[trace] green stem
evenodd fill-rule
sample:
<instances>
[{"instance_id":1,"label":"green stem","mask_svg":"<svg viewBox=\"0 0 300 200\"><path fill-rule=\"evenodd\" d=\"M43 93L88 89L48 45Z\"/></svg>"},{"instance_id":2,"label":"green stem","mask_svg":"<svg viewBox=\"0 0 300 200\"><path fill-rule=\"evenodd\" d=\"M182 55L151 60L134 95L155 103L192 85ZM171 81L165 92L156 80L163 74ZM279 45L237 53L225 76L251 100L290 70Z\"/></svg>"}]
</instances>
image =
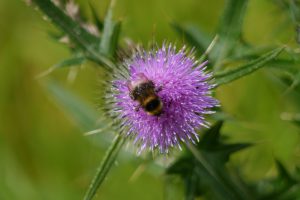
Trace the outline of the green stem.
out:
<instances>
[{"instance_id":1,"label":"green stem","mask_svg":"<svg viewBox=\"0 0 300 200\"><path fill-rule=\"evenodd\" d=\"M104 157L101 162L100 166L97 171L95 176L90 185L90 186L85 195L84 200L92 200L107 174L112 166L112 165L116 159L119 152L124 143L125 139L119 134L114 138L113 142L106 152Z\"/></svg>"}]
</instances>

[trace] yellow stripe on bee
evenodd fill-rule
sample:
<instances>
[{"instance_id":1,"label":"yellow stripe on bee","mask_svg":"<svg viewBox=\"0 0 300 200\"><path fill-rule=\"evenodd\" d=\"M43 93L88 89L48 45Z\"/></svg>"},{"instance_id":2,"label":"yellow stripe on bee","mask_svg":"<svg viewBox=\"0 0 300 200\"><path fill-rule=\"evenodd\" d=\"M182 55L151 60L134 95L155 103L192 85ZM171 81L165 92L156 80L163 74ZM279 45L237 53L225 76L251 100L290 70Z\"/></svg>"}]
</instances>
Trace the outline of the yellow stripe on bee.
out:
<instances>
[{"instance_id":1,"label":"yellow stripe on bee","mask_svg":"<svg viewBox=\"0 0 300 200\"><path fill-rule=\"evenodd\" d=\"M158 99L160 103L159 104L155 109L151 111L147 111L148 114L151 115L157 115L161 114L163 106L162 103L157 96L153 95L152 96L148 96L144 101L143 104L144 102L144 106L145 106L150 102L153 100Z\"/></svg>"}]
</instances>

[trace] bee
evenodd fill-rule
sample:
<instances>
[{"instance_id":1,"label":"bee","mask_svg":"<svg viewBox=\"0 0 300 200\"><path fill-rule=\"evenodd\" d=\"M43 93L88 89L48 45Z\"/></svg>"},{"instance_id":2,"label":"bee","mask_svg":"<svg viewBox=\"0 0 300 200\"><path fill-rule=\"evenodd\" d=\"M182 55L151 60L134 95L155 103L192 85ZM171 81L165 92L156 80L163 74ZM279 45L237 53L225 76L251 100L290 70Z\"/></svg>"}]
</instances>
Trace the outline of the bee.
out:
<instances>
[{"instance_id":1,"label":"bee","mask_svg":"<svg viewBox=\"0 0 300 200\"><path fill-rule=\"evenodd\" d=\"M154 84L153 81L149 80L143 73L141 73L137 75L137 79L133 81L128 81L128 88L130 92L130 97L135 101L139 102L139 105L136 109L137 112L141 107L148 115L158 116L162 113L163 105L163 104L160 98L157 94L161 89L161 87L157 89L156 89Z\"/></svg>"}]
</instances>

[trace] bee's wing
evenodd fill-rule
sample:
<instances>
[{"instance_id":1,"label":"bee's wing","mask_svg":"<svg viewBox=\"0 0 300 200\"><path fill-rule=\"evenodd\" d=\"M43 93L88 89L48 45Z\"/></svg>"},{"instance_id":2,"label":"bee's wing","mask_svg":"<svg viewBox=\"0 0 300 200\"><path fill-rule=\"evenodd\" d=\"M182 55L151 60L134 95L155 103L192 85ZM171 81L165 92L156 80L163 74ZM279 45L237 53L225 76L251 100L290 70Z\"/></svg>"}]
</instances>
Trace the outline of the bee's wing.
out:
<instances>
[{"instance_id":1,"label":"bee's wing","mask_svg":"<svg viewBox=\"0 0 300 200\"><path fill-rule=\"evenodd\" d=\"M128 80L127 82L127 86L130 91L131 91L137 86L142 83L144 83L148 81L149 80L145 75L144 73L137 73L135 76L134 80Z\"/></svg>"},{"instance_id":2,"label":"bee's wing","mask_svg":"<svg viewBox=\"0 0 300 200\"><path fill-rule=\"evenodd\" d=\"M139 73L135 76L137 76L137 80L138 78L140 82L145 82L149 80L144 73Z\"/></svg>"}]
</instances>

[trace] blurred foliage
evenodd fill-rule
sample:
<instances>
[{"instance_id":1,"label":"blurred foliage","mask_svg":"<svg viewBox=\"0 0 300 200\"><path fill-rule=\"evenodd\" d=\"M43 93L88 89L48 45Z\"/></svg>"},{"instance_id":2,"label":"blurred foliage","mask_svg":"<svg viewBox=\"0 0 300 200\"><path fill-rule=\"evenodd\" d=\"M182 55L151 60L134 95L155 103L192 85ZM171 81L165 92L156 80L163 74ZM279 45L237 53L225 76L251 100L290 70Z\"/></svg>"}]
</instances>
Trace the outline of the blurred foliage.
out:
<instances>
[{"instance_id":1,"label":"blurred foliage","mask_svg":"<svg viewBox=\"0 0 300 200\"><path fill-rule=\"evenodd\" d=\"M197 196L204 195L209 199L254 199L251 193L245 188L243 188L243 182L234 183L235 178L230 176L230 174L226 169L225 165L228 161L231 154L235 152L250 146L250 144L223 144L220 140L220 132L223 122L218 122L210 129L203 134L201 139L196 148L192 147L184 156L180 158L172 165L167 170L167 174L179 174L182 178L184 180L186 193L186 199L193 199Z\"/></svg>"},{"instance_id":2,"label":"blurred foliage","mask_svg":"<svg viewBox=\"0 0 300 200\"><path fill-rule=\"evenodd\" d=\"M211 199L299 199L299 169L295 166L299 165L299 79L299 2L295 0L269 0L263 1L231 0L210 2L190 0L174 2L170 0L141 1L133 0L115 2L101 1L102 2L32 0L32 5L44 13L47 23L39 19L40 14L35 13L22 2L0 1L0 29L1 33L0 42L0 70L1 105L0 148L1 162L0 199L82 199L100 158L104 158L85 199L93 198L99 186L98 199L182 199L185 192L185 199L192 199L201 196ZM104 150L118 130L90 102L101 104L102 99L93 100L95 96L94 91L104 90L103 85L96 86L97 79L107 80L107 75L116 65L116 52L121 48L126 46L126 38L146 44L155 39L159 42L177 40L179 44L188 43L190 47L194 47L198 56L207 56L210 62L209 67L215 71L215 78L218 88L215 93L223 105L216 115L225 115L224 136L219 133L224 122L216 122L214 126L204 132L198 145L190 145L181 152L176 152L168 157L134 157L131 150L122 150L117 167L113 167L107 181L104 181L108 172L113 165L124 140L117 138L103 157ZM254 72L263 67L267 69L231 84L226 84ZM257 144L245 151L238 151L250 146L249 142ZM53 44L48 36L57 41L64 45ZM49 27L48 20L59 28ZM52 72L50 81L45 76ZM165 175L160 174L162 169L166 169ZM164 187L162 181L163 177L167 180ZM82 132L87 132L90 136L83 136ZM277 167L277 176L273 167ZM124 16L123 21L117 16ZM45 66L52 66L45 71ZM46 29L50 33L44 35ZM72 124L66 119L71 119Z\"/></svg>"},{"instance_id":3,"label":"blurred foliage","mask_svg":"<svg viewBox=\"0 0 300 200\"><path fill-rule=\"evenodd\" d=\"M230 155L247 147L251 146L251 144L244 143L226 144L222 142L220 131L223 123L221 120L204 133L199 143L196 148L193 147L167 169L167 175L180 175L185 183L186 199L194 199L198 196L204 196L208 199L295 199L299 198L300 181L298 171L295 172L295 175L290 175L280 161L276 160L278 176L267 180L261 180L256 183L248 183L243 180L239 173L239 170L228 170L225 164L229 161Z\"/></svg>"}]
</instances>

